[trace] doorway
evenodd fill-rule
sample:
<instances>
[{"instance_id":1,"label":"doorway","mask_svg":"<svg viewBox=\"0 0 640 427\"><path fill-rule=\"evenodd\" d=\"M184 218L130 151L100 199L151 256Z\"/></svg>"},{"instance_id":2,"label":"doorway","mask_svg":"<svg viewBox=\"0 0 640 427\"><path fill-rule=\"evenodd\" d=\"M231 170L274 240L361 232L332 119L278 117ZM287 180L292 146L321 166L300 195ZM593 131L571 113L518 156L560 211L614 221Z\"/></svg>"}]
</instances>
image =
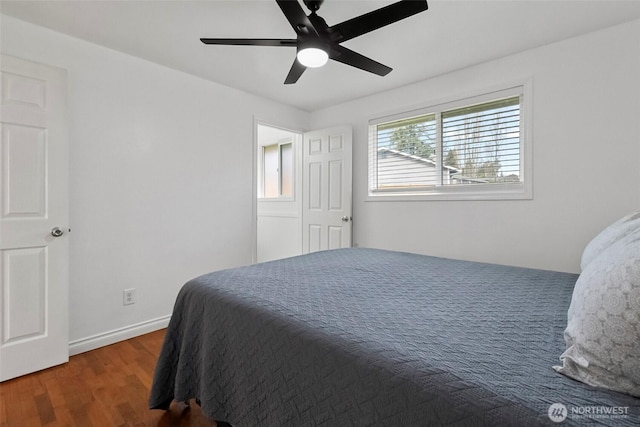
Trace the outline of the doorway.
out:
<instances>
[{"instance_id":1,"label":"doorway","mask_svg":"<svg viewBox=\"0 0 640 427\"><path fill-rule=\"evenodd\" d=\"M298 255L302 253L302 167L302 133L257 123L256 140L257 219L257 240L256 261L261 262Z\"/></svg>"},{"instance_id":2,"label":"doorway","mask_svg":"<svg viewBox=\"0 0 640 427\"><path fill-rule=\"evenodd\" d=\"M352 127L347 125L302 133L258 123L256 127L256 212L256 250L254 258L258 263L323 250L351 247L352 238Z\"/></svg>"}]
</instances>

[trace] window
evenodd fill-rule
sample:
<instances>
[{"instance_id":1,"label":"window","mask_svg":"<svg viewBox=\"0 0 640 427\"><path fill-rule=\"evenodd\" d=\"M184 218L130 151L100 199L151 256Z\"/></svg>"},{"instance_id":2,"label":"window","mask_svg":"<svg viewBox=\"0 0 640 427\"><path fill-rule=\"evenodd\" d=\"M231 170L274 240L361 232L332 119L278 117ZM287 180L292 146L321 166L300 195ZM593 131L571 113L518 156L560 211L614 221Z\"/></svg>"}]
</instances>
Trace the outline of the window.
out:
<instances>
[{"instance_id":1,"label":"window","mask_svg":"<svg viewBox=\"0 0 640 427\"><path fill-rule=\"evenodd\" d=\"M276 144L260 146L262 152L261 161L261 170L262 174L260 197L265 198L293 197L293 144L290 142L281 142Z\"/></svg>"},{"instance_id":2,"label":"window","mask_svg":"<svg viewBox=\"0 0 640 427\"><path fill-rule=\"evenodd\" d=\"M524 85L513 88L379 119L370 121L369 180L369 195L373 198L385 197L390 198L407 197L411 198L462 199L530 198L530 186L529 171L525 164L528 148L525 144Z\"/></svg>"}]
</instances>

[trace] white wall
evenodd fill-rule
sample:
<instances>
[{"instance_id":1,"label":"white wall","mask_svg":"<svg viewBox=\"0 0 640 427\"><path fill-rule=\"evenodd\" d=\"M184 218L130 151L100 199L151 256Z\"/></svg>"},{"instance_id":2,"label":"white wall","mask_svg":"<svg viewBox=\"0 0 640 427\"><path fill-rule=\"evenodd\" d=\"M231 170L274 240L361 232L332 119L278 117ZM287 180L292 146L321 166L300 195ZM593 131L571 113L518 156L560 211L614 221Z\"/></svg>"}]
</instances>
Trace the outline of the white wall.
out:
<instances>
[{"instance_id":1,"label":"white wall","mask_svg":"<svg viewBox=\"0 0 640 427\"><path fill-rule=\"evenodd\" d=\"M364 246L416 252L432 255L573 272L578 272L581 251L592 236L609 223L640 205L640 20L464 69L394 90L314 112L311 118L311 126L317 129L351 121L354 127L354 243ZM478 90L507 84L525 78L533 78L533 200L503 201L451 201L397 202L365 201L367 194L367 128L369 119L461 97Z\"/></svg>"},{"instance_id":2,"label":"white wall","mask_svg":"<svg viewBox=\"0 0 640 427\"><path fill-rule=\"evenodd\" d=\"M251 263L254 243L253 213L255 202L253 163L254 157L254 117L296 129L308 128L308 113L38 27L3 15L1 25L1 49L3 53L69 70L70 199L71 230L70 339L80 350L124 335L120 329L164 319L171 312L177 291L187 279L210 271ZM122 306L122 290L132 287L137 289L137 304Z\"/></svg>"}]
</instances>

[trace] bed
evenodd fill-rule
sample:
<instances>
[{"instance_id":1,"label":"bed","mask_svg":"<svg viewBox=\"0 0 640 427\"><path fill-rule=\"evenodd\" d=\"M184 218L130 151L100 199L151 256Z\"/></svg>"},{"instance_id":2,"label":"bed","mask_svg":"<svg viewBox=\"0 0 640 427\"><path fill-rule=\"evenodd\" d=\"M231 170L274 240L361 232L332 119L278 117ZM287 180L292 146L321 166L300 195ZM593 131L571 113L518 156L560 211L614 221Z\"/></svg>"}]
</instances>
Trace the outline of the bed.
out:
<instances>
[{"instance_id":1,"label":"bed","mask_svg":"<svg viewBox=\"0 0 640 427\"><path fill-rule=\"evenodd\" d=\"M637 425L640 418L640 398L583 384L551 369L565 349L563 332L567 324L567 310L579 275L441 258L376 249L352 248L326 251L207 274L185 284L178 296L155 371L149 407L166 410L171 402L197 399L207 417L237 426L437 426L554 425L561 414L565 425Z\"/></svg>"}]
</instances>

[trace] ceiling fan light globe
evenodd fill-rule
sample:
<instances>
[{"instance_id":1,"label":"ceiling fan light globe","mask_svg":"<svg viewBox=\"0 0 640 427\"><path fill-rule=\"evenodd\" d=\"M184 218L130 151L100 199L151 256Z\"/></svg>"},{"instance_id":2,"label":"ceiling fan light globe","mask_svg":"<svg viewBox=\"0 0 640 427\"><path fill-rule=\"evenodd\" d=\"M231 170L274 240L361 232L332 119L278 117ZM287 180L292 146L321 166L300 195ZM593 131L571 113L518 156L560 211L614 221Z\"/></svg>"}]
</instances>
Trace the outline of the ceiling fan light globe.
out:
<instances>
[{"instance_id":1,"label":"ceiling fan light globe","mask_svg":"<svg viewBox=\"0 0 640 427\"><path fill-rule=\"evenodd\" d=\"M327 63L328 59L328 54L325 50L315 47L309 47L301 49L297 52L297 58L300 63L306 67L312 68L316 68L321 67Z\"/></svg>"}]
</instances>

